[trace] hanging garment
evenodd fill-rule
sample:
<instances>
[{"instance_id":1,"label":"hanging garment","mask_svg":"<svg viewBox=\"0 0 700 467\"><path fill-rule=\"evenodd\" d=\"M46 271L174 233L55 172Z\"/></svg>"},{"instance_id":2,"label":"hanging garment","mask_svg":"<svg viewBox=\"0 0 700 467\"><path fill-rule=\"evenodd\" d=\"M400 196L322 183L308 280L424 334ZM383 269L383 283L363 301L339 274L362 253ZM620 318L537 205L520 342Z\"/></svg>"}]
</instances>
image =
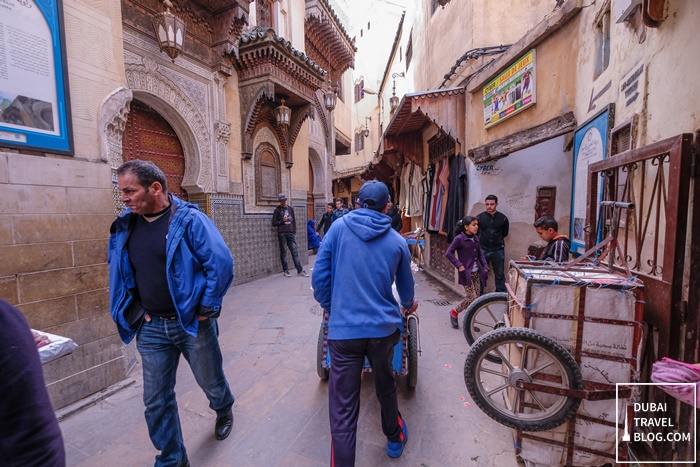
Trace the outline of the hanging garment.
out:
<instances>
[{"instance_id":1,"label":"hanging garment","mask_svg":"<svg viewBox=\"0 0 700 467\"><path fill-rule=\"evenodd\" d=\"M446 168L446 159L441 159L436 164L435 172L432 191L433 191L430 212L430 219L428 229L432 233L437 233L440 228L441 224L440 222L443 211L443 200L445 192L445 187L442 182L443 177L443 173Z\"/></svg>"},{"instance_id":2,"label":"hanging garment","mask_svg":"<svg viewBox=\"0 0 700 467\"><path fill-rule=\"evenodd\" d=\"M443 159L444 163L444 169L441 174L440 178L440 182L442 187L442 197L440 215L437 226L439 227L439 234L443 235L447 235L447 231L442 228L444 221L448 205L449 184L450 174L450 167L447 158Z\"/></svg>"},{"instance_id":3,"label":"hanging garment","mask_svg":"<svg viewBox=\"0 0 700 467\"><path fill-rule=\"evenodd\" d=\"M418 217L422 216L424 211L423 206L424 189L423 186L423 173L421 167L417 164L411 162L411 166L409 171L408 186L407 184L409 194L406 206L407 206L407 217Z\"/></svg>"},{"instance_id":4,"label":"hanging garment","mask_svg":"<svg viewBox=\"0 0 700 467\"><path fill-rule=\"evenodd\" d=\"M448 233L448 238L450 241L455 237L454 228L457 223L464 215L464 211L467 181L466 160L465 156L461 152L459 154L450 158L449 188L446 214L443 223L443 230Z\"/></svg>"},{"instance_id":5,"label":"hanging garment","mask_svg":"<svg viewBox=\"0 0 700 467\"><path fill-rule=\"evenodd\" d=\"M403 165L400 176L400 180L401 184L400 191L397 202L401 207L408 207L409 199L409 182L410 162L408 162Z\"/></svg>"},{"instance_id":6,"label":"hanging garment","mask_svg":"<svg viewBox=\"0 0 700 467\"><path fill-rule=\"evenodd\" d=\"M423 201L423 210L424 214L423 219L423 227L427 232L428 230L430 215L431 209L430 211L432 196L432 190L435 168L435 164L430 164L422 180L422 184L425 195Z\"/></svg>"}]
</instances>

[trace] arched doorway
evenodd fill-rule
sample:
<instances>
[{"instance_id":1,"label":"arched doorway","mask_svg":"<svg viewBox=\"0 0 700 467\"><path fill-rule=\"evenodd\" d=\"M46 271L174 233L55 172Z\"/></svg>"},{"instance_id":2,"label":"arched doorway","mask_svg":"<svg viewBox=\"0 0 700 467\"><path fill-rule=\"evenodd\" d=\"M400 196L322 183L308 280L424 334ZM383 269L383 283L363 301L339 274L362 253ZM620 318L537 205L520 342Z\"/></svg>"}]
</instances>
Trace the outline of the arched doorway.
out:
<instances>
[{"instance_id":1,"label":"arched doorway","mask_svg":"<svg viewBox=\"0 0 700 467\"><path fill-rule=\"evenodd\" d=\"M134 99L131 103L129 115L124 130L122 144L124 161L136 159L151 161L164 171L166 178L168 191L183 200L189 199L187 193L181 186L185 171L185 164L184 153L181 142L170 124L157 112L145 103Z\"/></svg>"},{"instance_id":2,"label":"arched doorway","mask_svg":"<svg viewBox=\"0 0 700 467\"><path fill-rule=\"evenodd\" d=\"M315 218L313 188L314 190L314 174L312 165L309 160L309 180L307 194L307 217L309 220Z\"/></svg>"}]
</instances>

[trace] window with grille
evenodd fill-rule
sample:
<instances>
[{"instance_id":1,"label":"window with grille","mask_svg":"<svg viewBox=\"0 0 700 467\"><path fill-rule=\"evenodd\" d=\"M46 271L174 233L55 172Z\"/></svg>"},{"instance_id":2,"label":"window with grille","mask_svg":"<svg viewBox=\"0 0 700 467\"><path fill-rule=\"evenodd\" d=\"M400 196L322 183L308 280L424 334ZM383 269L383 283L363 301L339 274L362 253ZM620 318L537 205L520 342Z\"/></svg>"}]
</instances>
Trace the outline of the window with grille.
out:
<instances>
[{"instance_id":1,"label":"window with grille","mask_svg":"<svg viewBox=\"0 0 700 467\"><path fill-rule=\"evenodd\" d=\"M361 80L360 82L355 85L355 103L356 103L363 99L364 95L364 80Z\"/></svg>"},{"instance_id":2,"label":"window with grille","mask_svg":"<svg viewBox=\"0 0 700 467\"><path fill-rule=\"evenodd\" d=\"M273 9L272 0L256 0L256 14L257 22L258 26L269 27L274 27L273 20Z\"/></svg>"},{"instance_id":3,"label":"window with grille","mask_svg":"<svg viewBox=\"0 0 700 467\"><path fill-rule=\"evenodd\" d=\"M360 131L359 133L355 133L355 152L359 152L363 150L364 150L364 131Z\"/></svg>"},{"instance_id":4,"label":"window with grille","mask_svg":"<svg viewBox=\"0 0 700 467\"><path fill-rule=\"evenodd\" d=\"M633 139L634 117L623 122L611 130L611 136L610 155L613 156L633 149Z\"/></svg>"}]
</instances>

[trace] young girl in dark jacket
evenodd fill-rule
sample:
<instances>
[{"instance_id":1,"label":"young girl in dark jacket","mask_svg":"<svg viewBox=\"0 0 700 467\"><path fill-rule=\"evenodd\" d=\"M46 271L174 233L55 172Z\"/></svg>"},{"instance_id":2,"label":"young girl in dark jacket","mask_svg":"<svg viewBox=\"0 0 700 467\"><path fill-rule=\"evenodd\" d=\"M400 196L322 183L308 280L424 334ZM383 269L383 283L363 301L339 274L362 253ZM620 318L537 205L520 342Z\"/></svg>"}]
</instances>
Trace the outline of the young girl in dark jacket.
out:
<instances>
[{"instance_id":1,"label":"young girl in dark jacket","mask_svg":"<svg viewBox=\"0 0 700 467\"><path fill-rule=\"evenodd\" d=\"M468 216L458 222L456 228L456 235L446 252L446 256L458 271L459 284L464 286L465 297L457 307L450 311L450 322L454 328L458 328L458 314L466 309L480 294L480 283L486 281L488 269L487 264L479 243L478 232L478 218Z\"/></svg>"}]
</instances>

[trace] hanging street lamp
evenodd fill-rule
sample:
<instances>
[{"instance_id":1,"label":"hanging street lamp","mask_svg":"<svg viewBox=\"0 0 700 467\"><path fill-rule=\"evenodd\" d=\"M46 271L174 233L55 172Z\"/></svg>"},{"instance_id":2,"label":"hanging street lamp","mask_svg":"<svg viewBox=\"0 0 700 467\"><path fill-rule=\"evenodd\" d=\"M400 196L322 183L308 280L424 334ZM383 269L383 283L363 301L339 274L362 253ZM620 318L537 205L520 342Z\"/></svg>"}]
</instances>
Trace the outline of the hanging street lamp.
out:
<instances>
[{"instance_id":1,"label":"hanging street lamp","mask_svg":"<svg viewBox=\"0 0 700 467\"><path fill-rule=\"evenodd\" d=\"M390 102L390 111L393 113L397 108L399 103L399 99L397 95L396 97L395 86L396 78L399 77L405 77L405 72L400 72L402 73L396 73L392 74L393 82L393 86L392 95L389 100Z\"/></svg>"},{"instance_id":2,"label":"hanging street lamp","mask_svg":"<svg viewBox=\"0 0 700 467\"><path fill-rule=\"evenodd\" d=\"M284 129L288 129L291 119L291 109L285 105L285 100L283 97L281 100L281 105L275 109L275 113L276 123Z\"/></svg>"},{"instance_id":3,"label":"hanging street lamp","mask_svg":"<svg viewBox=\"0 0 700 467\"><path fill-rule=\"evenodd\" d=\"M182 52L186 30L184 21L169 10L174 7L170 0L164 0L163 4L165 11L157 14L152 17L152 21L156 36L161 52L165 52L171 59L174 63L176 57Z\"/></svg>"}]
</instances>

